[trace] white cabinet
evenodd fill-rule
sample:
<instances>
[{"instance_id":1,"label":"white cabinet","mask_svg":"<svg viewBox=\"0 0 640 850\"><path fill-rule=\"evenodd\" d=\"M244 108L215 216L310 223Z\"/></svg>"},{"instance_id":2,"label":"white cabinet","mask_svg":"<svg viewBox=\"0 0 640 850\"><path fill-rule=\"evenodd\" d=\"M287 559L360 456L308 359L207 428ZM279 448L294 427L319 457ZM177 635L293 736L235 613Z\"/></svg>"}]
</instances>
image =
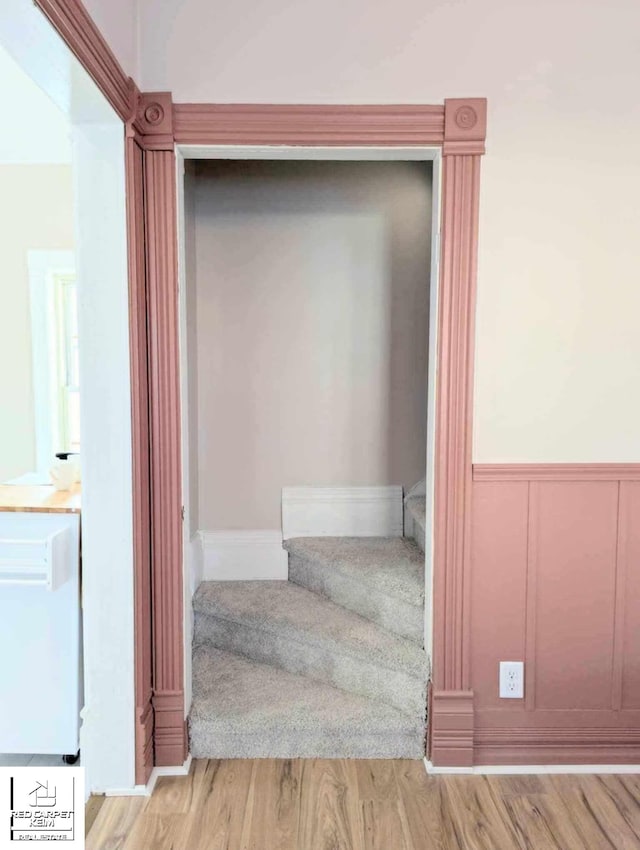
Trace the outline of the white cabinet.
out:
<instances>
[{"instance_id":1,"label":"white cabinet","mask_svg":"<svg viewBox=\"0 0 640 850\"><path fill-rule=\"evenodd\" d=\"M80 516L72 513L0 512L0 644L3 648L3 663L0 678L0 752L10 753L75 754L79 747L79 713L82 706L80 577Z\"/></svg>"}]
</instances>

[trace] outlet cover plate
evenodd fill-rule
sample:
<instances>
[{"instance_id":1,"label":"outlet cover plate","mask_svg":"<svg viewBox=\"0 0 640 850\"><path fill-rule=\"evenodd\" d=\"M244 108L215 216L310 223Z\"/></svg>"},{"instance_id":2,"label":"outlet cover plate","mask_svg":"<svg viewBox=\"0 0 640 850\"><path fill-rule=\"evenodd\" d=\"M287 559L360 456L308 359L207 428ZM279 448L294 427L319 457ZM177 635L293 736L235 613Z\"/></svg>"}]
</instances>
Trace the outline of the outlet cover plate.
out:
<instances>
[{"instance_id":1,"label":"outlet cover plate","mask_svg":"<svg viewBox=\"0 0 640 850\"><path fill-rule=\"evenodd\" d=\"M524 698L524 662L512 661L502 661L499 666L499 694L500 698L509 699L520 699Z\"/></svg>"}]
</instances>

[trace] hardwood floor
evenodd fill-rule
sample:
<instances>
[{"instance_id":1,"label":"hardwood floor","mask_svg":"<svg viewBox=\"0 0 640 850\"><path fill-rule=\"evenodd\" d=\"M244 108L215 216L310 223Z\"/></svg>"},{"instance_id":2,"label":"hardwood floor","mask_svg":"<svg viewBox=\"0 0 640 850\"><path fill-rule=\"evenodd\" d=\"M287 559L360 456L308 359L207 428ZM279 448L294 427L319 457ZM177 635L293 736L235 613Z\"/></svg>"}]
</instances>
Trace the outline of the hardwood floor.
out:
<instances>
[{"instance_id":1,"label":"hardwood floor","mask_svg":"<svg viewBox=\"0 0 640 850\"><path fill-rule=\"evenodd\" d=\"M421 761L297 760L265 760L194 761L189 777L160 778L151 798L103 798L103 803L90 802L93 824L88 833L86 850L324 850L633 850L640 850L640 776L427 776Z\"/></svg>"}]
</instances>

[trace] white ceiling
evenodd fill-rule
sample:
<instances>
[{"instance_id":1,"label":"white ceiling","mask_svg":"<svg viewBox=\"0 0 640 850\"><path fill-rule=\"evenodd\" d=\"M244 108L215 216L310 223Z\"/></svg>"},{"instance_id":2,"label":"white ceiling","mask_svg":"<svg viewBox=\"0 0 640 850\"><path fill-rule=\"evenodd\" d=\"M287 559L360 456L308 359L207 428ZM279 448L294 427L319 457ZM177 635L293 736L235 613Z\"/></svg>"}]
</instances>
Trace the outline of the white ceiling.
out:
<instances>
[{"instance_id":1,"label":"white ceiling","mask_svg":"<svg viewBox=\"0 0 640 850\"><path fill-rule=\"evenodd\" d=\"M16 63L6 50L0 44L0 90L2 94L3 128L0 134L0 164L54 164L71 162L70 125L68 118Z\"/></svg>"}]
</instances>

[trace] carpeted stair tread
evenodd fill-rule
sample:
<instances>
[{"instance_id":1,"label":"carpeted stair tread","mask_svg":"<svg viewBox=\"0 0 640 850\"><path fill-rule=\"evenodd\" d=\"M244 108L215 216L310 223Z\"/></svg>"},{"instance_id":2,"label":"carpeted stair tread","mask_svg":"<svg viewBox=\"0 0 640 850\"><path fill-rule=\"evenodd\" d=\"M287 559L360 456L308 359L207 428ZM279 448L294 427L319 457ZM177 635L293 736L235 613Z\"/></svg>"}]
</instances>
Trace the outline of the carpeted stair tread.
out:
<instances>
[{"instance_id":1,"label":"carpeted stair tread","mask_svg":"<svg viewBox=\"0 0 640 850\"><path fill-rule=\"evenodd\" d=\"M424 606L424 556L412 540L401 537L312 537L308 538L295 538L285 541L284 547L291 555L304 558L320 567L334 570L371 585L390 596L420 607Z\"/></svg>"},{"instance_id":2,"label":"carpeted stair tread","mask_svg":"<svg viewBox=\"0 0 640 850\"><path fill-rule=\"evenodd\" d=\"M279 667L292 673L319 680L342 690L390 704L412 716L422 716L425 707L428 664L426 653L416 642L401 637L307 589L285 581L243 581L237 582L202 582L194 597L195 620L194 639L196 644L206 643L219 649L246 656L254 661Z\"/></svg>"},{"instance_id":3,"label":"carpeted stair tread","mask_svg":"<svg viewBox=\"0 0 640 850\"><path fill-rule=\"evenodd\" d=\"M195 616L204 615L270 632L293 641L322 646L357 657L362 656L381 666L421 679L426 675L426 654L413 642L394 635L355 613L291 582L277 581L227 581L223 582L201 582L194 597Z\"/></svg>"},{"instance_id":4,"label":"carpeted stair tread","mask_svg":"<svg viewBox=\"0 0 640 850\"><path fill-rule=\"evenodd\" d=\"M193 701L189 722L192 755L197 758L296 758L314 757L337 758L422 758L424 746L424 718L412 718L384 703L347 693L329 685L205 645L194 647L193 662Z\"/></svg>"},{"instance_id":5,"label":"carpeted stair tread","mask_svg":"<svg viewBox=\"0 0 640 850\"><path fill-rule=\"evenodd\" d=\"M283 544L289 555L289 580L326 597L401 636L422 644L424 628L424 555L413 540L400 537L377 538L329 537L292 538Z\"/></svg>"}]
</instances>

